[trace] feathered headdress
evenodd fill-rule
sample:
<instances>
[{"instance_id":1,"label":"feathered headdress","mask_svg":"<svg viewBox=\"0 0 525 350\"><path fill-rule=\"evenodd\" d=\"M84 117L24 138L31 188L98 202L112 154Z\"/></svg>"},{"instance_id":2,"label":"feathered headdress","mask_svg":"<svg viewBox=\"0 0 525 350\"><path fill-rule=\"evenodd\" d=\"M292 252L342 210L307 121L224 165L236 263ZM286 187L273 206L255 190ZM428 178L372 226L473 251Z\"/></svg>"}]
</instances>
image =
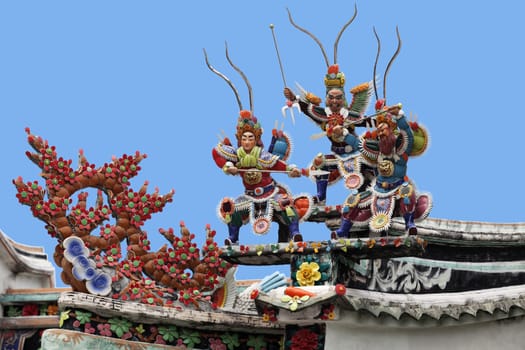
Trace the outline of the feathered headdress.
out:
<instances>
[{"instance_id":1,"label":"feathered headdress","mask_svg":"<svg viewBox=\"0 0 525 350\"><path fill-rule=\"evenodd\" d=\"M242 138L242 135L247 132L250 132L254 134L257 144L259 144L262 136L263 130L256 117L252 115L251 111L245 110L241 110L239 114L237 125L236 137L239 143Z\"/></svg>"}]
</instances>

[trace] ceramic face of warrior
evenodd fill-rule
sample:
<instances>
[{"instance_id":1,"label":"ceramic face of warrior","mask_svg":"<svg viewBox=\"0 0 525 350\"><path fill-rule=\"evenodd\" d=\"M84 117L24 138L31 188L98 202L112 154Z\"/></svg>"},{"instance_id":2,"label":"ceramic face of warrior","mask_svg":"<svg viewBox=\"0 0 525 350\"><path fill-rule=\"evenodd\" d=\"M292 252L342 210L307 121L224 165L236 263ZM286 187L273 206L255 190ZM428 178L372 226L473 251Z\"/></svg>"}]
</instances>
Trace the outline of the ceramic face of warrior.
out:
<instances>
[{"instance_id":1,"label":"ceramic face of warrior","mask_svg":"<svg viewBox=\"0 0 525 350\"><path fill-rule=\"evenodd\" d=\"M242 134L241 141L241 146L244 150L247 154L248 153L254 148L256 144L256 140L255 135L251 132L245 132Z\"/></svg>"},{"instance_id":2,"label":"ceramic face of warrior","mask_svg":"<svg viewBox=\"0 0 525 350\"><path fill-rule=\"evenodd\" d=\"M396 141L396 137L389 125L386 123L382 123L377 126L377 132L379 139L379 149L382 154L390 154L395 146Z\"/></svg>"},{"instance_id":3,"label":"ceramic face of warrior","mask_svg":"<svg viewBox=\"0 0 525 350\"><path fill-rule=\"evenodd\" d=\"M330 110L334 113L339 113L339 112L344 106L344 101L345 101L343 92L341 90L337 89L332 89L328 91L326 98L326 106L330 108Z\"/></svg>"}]
</instances>

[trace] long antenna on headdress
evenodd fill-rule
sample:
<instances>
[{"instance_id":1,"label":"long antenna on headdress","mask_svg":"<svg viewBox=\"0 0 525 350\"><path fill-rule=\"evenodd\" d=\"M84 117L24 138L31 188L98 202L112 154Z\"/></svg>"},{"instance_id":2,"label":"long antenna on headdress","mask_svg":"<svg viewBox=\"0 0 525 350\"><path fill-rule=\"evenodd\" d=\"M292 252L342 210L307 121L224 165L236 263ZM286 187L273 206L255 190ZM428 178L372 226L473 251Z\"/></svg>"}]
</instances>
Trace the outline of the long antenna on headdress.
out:
<instances>
[{"instance_id":1,"label":"long antenna on headdress","mask_svg":"<svg viewBox=\"0 0 525 350\"><path fill-rule=\"evenodd\" d=\"M399 53L402 45L402 43L397 25L396 27L396 32L398 40L398 45L396 50L394 54L390 60L386 68L383 81L383 97L386 102L386 81L387 75L392 64L395 59Z\"/></svg>"},{"instance_id":2,"label":"long antenna on headdress","mask_svg":"<svg viewBox=\"0 0 525 350\"><path fill-rule=\"evenodd\" d=\"M335 41L334 46L334 64L338 63L337 62L337 53L338 43L343 33L349 25L353 22L357 15L357 6L358 5L354 4L354 13L351 19L343 26L338 35Z\"/></svg>"},{"instance_id":3,"label":"long antenna on headdress","mask_svg":"<svg viewBox=\"0 0 525 350\"><path fill-rule=\"evenodd\" d=\"M379 98L377 90L376 79L377 81L377 72L376 74L378 60L380 55L381 45L380 39L376 31L375 27L374 25L373 30L373 31L377 41L377 52L374 65L373 74L373 86L376 100L380 99Z\"/></svg>"},{"instance_id":4,"label":"long antenna on headdress","mask_svg":"<svg viewBox=\"0 0 525 350\"><path fill-rule=\"evenodd\" d=\"M225 47L226 57L231 66L239 73L245 82L247 86L249 95L250 109L250 110L253 114L253 103L252 88L245 74L230 60L228 49L227 42L225 42Z\"/></svg>"},{"instance_id":5,"label":"long antenna on headdress","mask_svg":"<svg viewBox=\"0 0 525 350\"><path fill-rule=\"evenodd\" d=\"M330 66L328 58L323 46L321 42L311 33L305 29L297 25L293 20L289 9L287 8L289 20L292 25L299 30L310 36L319 46L322 52L327 68Z\"/></svg>"},{"instance_id":6,"label":"long antenna on headdress","mask_svg":"<svg viewBox=\"0 0 525 350\"><path fill-rule=\"evenodd\" d=\"M204 54L206 63L209 69L214 73L225 80L234 92L238 105L240 110L244 110L237 90L229 78L228 78L222 73L217 70L209 63L207 54L205 49L203 49Z\"/></svg>"}]
</instances>

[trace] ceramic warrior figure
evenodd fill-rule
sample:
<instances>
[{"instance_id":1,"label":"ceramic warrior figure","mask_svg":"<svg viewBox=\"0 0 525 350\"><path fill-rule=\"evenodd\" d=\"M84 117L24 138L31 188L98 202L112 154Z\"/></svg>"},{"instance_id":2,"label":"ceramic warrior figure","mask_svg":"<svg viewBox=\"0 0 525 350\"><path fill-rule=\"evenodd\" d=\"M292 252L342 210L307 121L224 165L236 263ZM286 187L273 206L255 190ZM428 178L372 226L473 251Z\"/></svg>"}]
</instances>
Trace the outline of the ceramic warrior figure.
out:
<instances>
[{"instance_id":1,"label":"ceramic warrior figure","mask_svg":"<svg viewBox=\"0 0 525 350\"><path fill-rule=\"evenodd\" d=\"M262 128L250 111L242 110L238 121L236 137L238 141L238 147L231 146L228 141L219 143L212 151L213 158L217 165L228 175L239 175L242 179L245 190L244 194L235 199L229 198L224 198L219 205L219 217L228 225L229 237L224 241L227 245L238 244L240 226L251 222L254 233L261 235L267 233L273 220L279 223L280 228L279 241L303 241L299 229L299 216L293 205L293 199L291 193L284 185L280 184L271 176L271 172L287 172L290 177L301 177L301 170L294 166L289 166L276 155L263 149L261 141ZM288 232L288 236L283 236L283 230ZM274 135L272 147L277 139Z\"/></svg>"},{"instance_id":2,"label":"ceramic warrior figure","mask_svg":"<svg viewBox=\"0 0 525 350\"><path fill-rule=\"evenodd\" d=\"M383 79L383 98L379 99L376 84L376 71L381 46L379 37L374 27L374 33L377 40L377 53L374 65L374 75L373 86L376 99L375 109L376 113L375 123L376 129L372 132L367 132L361 140L361 147L362 159L367 163L376 168L377 175L372 188L371 212L372 216L369 222L369 229L374 233L386 234L391 225L393 216L403 216L406 232L413 235L417 233L415 219L421 220L427 217L432 207L432 197L428 194L417 194L414 183L407 177L407 164L409 157L414 157L423 154L427 148L429 139L428 133L424 127L415 122L408 122L400 104L386 107L386 82L389 69L400 51L402 43L398 28L396 30L398 42L397 49L387 65Z\"/></svg>"},{"instance_id":3,"label":"ceramic warrior figure","mask_svg":"<svg viewBox=\"0 0 525 350\"><path fill-rule=\"evenodd\" d=\"M407 175L407 163L410 157L422 154L428 145L428 134L425 128L415 122L408 122L400 104L386 109L384 105L384 99L379 99L376 104L377 111L386 111L376 117L376 130L364 136L361 144L363 159L377 168L377 177L373 186L373 190L371 207L372 217L369 222L369 227L372 232L387 234L393 216L401 216L404 220L407 233L413 235L417 234L416 219L422 220L428 216L432 205L431 195L417 193L415 185Z\"/></svg>"},{"instance_id":4,"label":"ceramic warrior figure","mask_svg":"<svg viewBox=\"0 0 525 350\"><path fill-rule=\"evenodd\" d=\"M229 237L224 241L227 245L238 244L240 227L251 222L254 233L260 235L265 234L269 231L272 220L279 223L279 242L285 242L289 240L303 241L299 229L300 218L294 205L294 199L288 189L283 185L278 183L271 175L276 172L286 173L291 177L301 177L302 171L295 166L285 163L290 154L291 146L290 138L281 130L272 129L272 140L268 151L264 149L261 137L264 131L257 119L253 114L253 107L251 87L245 75L231 62L226 46L226 56L231 66L240 73L248 88L250 99L250 110L243 109L237 90L226 76L218 71L209 64L206 52L204 52L208 68L227 82L235 93L240 111L236 131L237 146L233 146L228 138L224 138L212 151L212 155L215 162L227 175L240 176L242 180L245 190L244 194L236 198L224 198L220 203L218 209L218 216L228 225Z\"/></svg>"},{"instance_id":5,"label":"ceramic warrior figure","mask_svg":"<svg viewBox=\"0 0 525 350\"><path fill-rule=\"evenodd\" d=\"M284 93L289 105L297 103L300 109L307 117L321 128L322 136L326 136L331 143L330 154L319 153L313 160L310 166L312 173L309 177L316 183L317 195L314 199L322 206L326 200L327 186L332 184L343 178L348 189L358 191L366 187L372 172L367 170L360 160L359 145L359 139L355 132L355 126L366 126L367 118L363 116L368 106L372 91L372 84L368 82L359 85L350 90L352 97L351 103L347 103L344 89L345 81L345 74L339 71L336 54L337 44L343 32L355 18L357 10L351 19L343 27L336 40L334 55L334 64L329 65L326 53L319 41L310 33L293 22L290 13L289 18L292 25L311 36L319 45L325 59L327 70L324 80L326 90L325 101L326 107L320 107L321 99L313 94L299 87L301 94L297 97L290 88L285 87Z\"/></svg>"},{"instance_id":6,"label":"ceramic warrior figure","mask_svg":"<svg viewBox=\"0 0 525 350\"><path fill-rule=\"evenodd\" d=\"M407 230L412 233L416 232L414 221L415 216L421 217L428 215L431 204L430 195L421 195L420 205L416 206L415 192L403 193L403 201L396 206L394 200L387 201L379 198L389 197L397 186L403 183L405 189L413 189L413 183L401 181L406 178L406 162L408 155L412 156L422 154L428 143L428 134L424 128L420 128L416 123L412 123L413 131L408 125L399 105L386 107L386 79L391 66L400 51L402 42L397 28L398 47L388 63L383 78L383 99L378 99L376 70L380 51L380 40L374 27L374 33L378 43L378 49L374 66L372 85L376 98L376 113L368 117L373 117L378 130L373 133L367 132L361 144L361 155L360 159L363 163L375 168L375 174L376 178L372 180L375 185L365 189L351 190L343 205L341 216L341 224L338 230L331 233L331 238L348 237L350 228L356 223L362 223L364 219L368 220L368 226L372 232L386 232L390 226L391 218L395 208L405 216ZM396 145L389 147L388 152L401 152L391 157L389 153L381 153L381 149L386 152L385 143L389 142ZM392 122L398 118L400 122L400 130L395 130L398 123ZM387 208L381 206L388 202L392 205ZM378 188L379 183L382 187Z\"/></svg>"}]
</instances>

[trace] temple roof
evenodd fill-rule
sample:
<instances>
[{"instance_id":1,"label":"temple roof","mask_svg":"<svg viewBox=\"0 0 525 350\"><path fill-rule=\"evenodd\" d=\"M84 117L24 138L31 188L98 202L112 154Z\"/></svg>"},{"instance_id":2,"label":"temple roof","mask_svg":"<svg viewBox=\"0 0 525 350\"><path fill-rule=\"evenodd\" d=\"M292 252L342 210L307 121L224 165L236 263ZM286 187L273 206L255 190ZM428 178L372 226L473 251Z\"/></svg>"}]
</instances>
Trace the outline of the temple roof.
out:
<instances>
[{"instance_id":1,"label":"temple roof","mask_svg":"<svg viewBox=\"0 0 525 350\"><path fill-rule=\"evenodd\" d=\"M401 327L411 326L416 327L435 326L444 323L475 323L485 320L502 319L525 315L525 285L515 286L455 293L403 294L386 293L355 289L346 289L345 295L337 295L333 286L320 286L303 288L316 293L313 297L299 304L295 311L290 311L288 303L283 303L282 298L285 288L278 288L265 295L259 295L256 300L257 306L261 309L268 306L279 308L279 323L295 323L303 321L312 321L312 315L318 315L322 306L328 303L335 303L340 309L340 314L334 321L351 323L378 322L394 321L387 324L391 327Z\"/></svg>"},{"instance_id":2,"label":"temple roof","mask_svg":"<svg viewBox=\"0 0 525 350\"><path fill-rule=\"evenodd\" d=\"M0 263L5 264L12 275L17 276L21 274L39 277L39 285L26 285L31 283L35 284L36 280L27 279L22 285L16 285L18 281L11 276L0 276L5 282L4 284L0 283L5 288L0 288L0 292L4 291L8 288L53 288L55 285L55 271L53 265L48 260L43 248L25 245L16 242L7 236L4 232L0 230Z\"/></svg>"},{"instance_id":3,"label":"temple roof","mask_svg":"<svg viewBox=\"0 0 525 350\"><path fill-rule=\"evenodd\" d=\"M442 242L447 242L447 244L483 244L490 243L491 245L520 244L525 244L525 222L515 223L496 223L476 221L464 221L444 219L428 218L418 224L418 229L419 235L429 241ZM398 225L402 224L399 220Z\"/></svg>"},{"instance_id":4,"label":"temple roof","mask_svg":"<svg viewBox=\"0 0 525 350\"><path fill-rule=\"evenodd\" d=\"M499 310L507 317L511 316L511 308L516 307L523 315L525 308L525 285L506 287L455 293L405 294L397 294L358 290L348 290L344 299L346 306L354 310L365 310L376 316L387 314L399 320L405 315L420 320L427 316L437 320L448 317L458 320L471 319L469 315L474 317L484 312L495 316Z\"/></svg>"}]
</instances>

